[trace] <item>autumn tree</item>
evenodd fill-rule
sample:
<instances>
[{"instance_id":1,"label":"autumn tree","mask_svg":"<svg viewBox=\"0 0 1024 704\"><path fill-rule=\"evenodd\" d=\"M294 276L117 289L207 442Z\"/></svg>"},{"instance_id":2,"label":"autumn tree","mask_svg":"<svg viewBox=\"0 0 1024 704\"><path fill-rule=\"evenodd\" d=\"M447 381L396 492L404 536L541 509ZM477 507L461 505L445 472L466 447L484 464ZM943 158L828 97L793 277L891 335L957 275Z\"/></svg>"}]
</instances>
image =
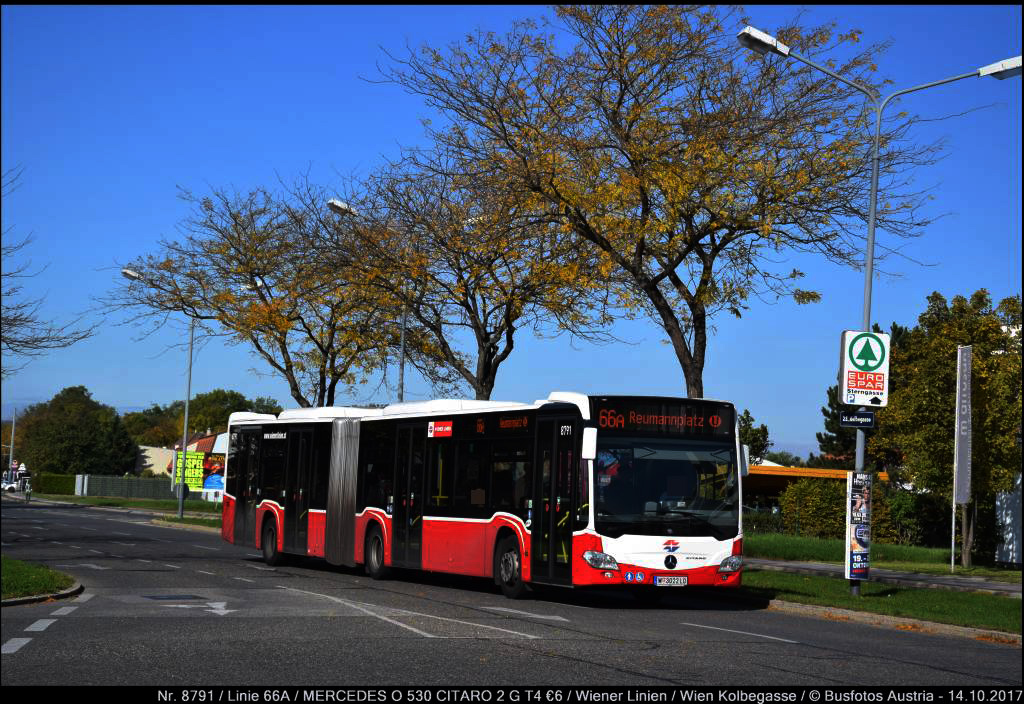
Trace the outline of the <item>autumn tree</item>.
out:
<instances>
[{"instance_id":1,"label":"autumn tree","mask_svg":"<svg viewBox=\"0 0 1024 704\"><path fill-rule=\"evenodd\" d=\"M859 264L870 185L870 131L862 94L802 64L741 50L734 37L743 23L724 7L602 5L556 7L558 35L541 33L533 22L517 23L505 37L482 31L444 49L412 50L383 69L383 78L425 98L448 122L427 127L430 138L464 162L486 165L528 209L556 213L564 231L593 253L624 306L647 314L662 327L682 367L688 395L701 398L708 339L715 316L725 311L739 317L751 297L791 297L798 303L817 301L819 294L796 287L803 273L785 265L786 254L809 252L841 264ZM928 221L919 208L924 197L907 186L907 169L934 158L935 148L913 146L904 137L915 119L902 116L886 121L880 154L881 192L877 226L893 236L912 236ZM858 41L858 32L840 33L832 26L806 29L793 25L778 28L774 34L804 55L824 61L851 79L870 84L880 46L864 48L840 66L826 57L838 48Z\"/></svg>"},{"instance_id":2,"label":"autumn tree","mask_svg":"<svg viewBox=\"0 0 1024 704\"><path fill-rule=\"evenodd\" d=\"M879 426L868 447L873 456L893 457L898 464L890 470L918 488L951 502L955 430L953 422L956 404L957 346L972 345L972 435L971 504L962 507L963 545L962 565L970 566L979 503L989 501L996 492L1009 491L1021 466L1021 451L1016 439L1021 417L1021 298L1007 298L994 307L987 291L982 289L967 297L955 295L951 304L937 291L928 297L928 306L900 345L893 346L891 367L900 379L891 389L889 405L879 416Z\"/></svg>"},{"instance_id":3,"label":"autumn tree","mask_svg":"<svg viewBox=\"0 0 1024 704\"><path fill-rule=\"evenodd\" d=\"M368 182L365 194L339 226L350 227L362 243L360 260L368 284L389 300L399 300L412 325L408 331L408 348L419 353L411 359L425 377L445 387L460 381L469 387L477 399L490 399L500 367L514 351L517 332L527 329L538 335L568 332L595 340L602 336L598 329L605 320L605 296L593 289L592 262L587 262L546 213L526 210L514 195L487 181L486 174L466 163L457 168L436 156L431 170L411 169L408 162L380 169Z\"/></svg>"},{"instance_id":4,"label":"autumn tree","mask_svg":"<svg viewBox=\"0 0 1024 704\"><path fill-rule=\"evenodd\" d=\"M300 203L261 187L244 195L217 189L203 197L182 190L181 197L192 206L192 214L180 224L180 238L162 240L159 253L140 256L126 267L138 274L138 281L123 281L104 301L110 308L130 310L134 322L159 326L171 313L183 313L199 322L200 335L220 336L235 344L246 344L288 383L291 396L301 407L334 405L340 387L354 387L383 366L388 344L397 344L393 330L394 312L381 307L379 300L366 298L345 269L344 259L324 262L313 243L345 235L335 231L324 233L321 228L331 219L326 202Z\"/></svg>"},{"instance_id":5,"label":"autumn tree","mask_svg":"<svg viewBox=\"0 0 1024 704\"><path fill-rule=\"evenodd\" d=\"M3 362L0 368L0 378L7 378L24 365L12 366L12 362L41 356L54 349L66 348L91 336L96 328L81 324L81 319L64 324L43 320L41 312L42 298L26 298L24 294L25 280L39 275L42 271L32 271L31 261L19 259L33 240L31 236L12 241L13 226L4 228L0 240L0 261L3 267L0 279L0 344ZM17 189L22 172L21 168L13 168L3 172L2 197L4 201Z\"/></svg>"}]
</instances>

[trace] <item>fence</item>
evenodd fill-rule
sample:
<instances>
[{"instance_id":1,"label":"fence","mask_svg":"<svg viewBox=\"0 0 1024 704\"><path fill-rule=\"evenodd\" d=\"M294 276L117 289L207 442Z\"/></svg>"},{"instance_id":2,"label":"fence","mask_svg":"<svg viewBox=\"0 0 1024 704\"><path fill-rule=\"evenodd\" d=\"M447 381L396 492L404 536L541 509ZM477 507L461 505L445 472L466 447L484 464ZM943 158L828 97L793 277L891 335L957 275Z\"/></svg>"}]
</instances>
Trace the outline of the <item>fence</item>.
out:
<instances>
[{"instance_id":1,"label":"fence","mask_svg":"<svg viewBox=\"0 0 1024 704\"><path fill-rule=\"evenodd\" d=\"M98 496L136 498L165 499L176 497L169 478L140 478L94 475L76 475L75 494L79 496Z\"/></svg>"}]
</instances>

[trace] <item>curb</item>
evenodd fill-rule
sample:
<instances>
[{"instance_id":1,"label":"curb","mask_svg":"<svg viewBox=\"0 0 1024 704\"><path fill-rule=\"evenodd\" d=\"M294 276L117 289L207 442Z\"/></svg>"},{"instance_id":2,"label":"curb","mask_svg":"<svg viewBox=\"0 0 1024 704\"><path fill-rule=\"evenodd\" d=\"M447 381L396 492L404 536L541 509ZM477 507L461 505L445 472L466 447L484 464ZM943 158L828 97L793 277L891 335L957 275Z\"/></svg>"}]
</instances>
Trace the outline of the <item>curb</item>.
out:
<instances>
[{"instance_id":1,"label":"curb","mask_svg":"<svg viewBox=\"0 0 1024 704\"><path fill-rule=\"evenodd\" d=\"M3 600L0 604L1 607L15 606L68 598L78 595L84 591L84 584L77 582L68 589L57 593L36 595Z\"/></svg>"},{"instance_id":2,"label":"curb","mask_svg":"<svg viewBox=\"0 0 1024 704\"><path fill-rule=\"evenodd\" d=\"M802 604L777 600L771 600L768 605L768 610L799 614L836 621L853 622L883 628L934 635L954 636L998 644L1022 647L1022 638L1020 634L958 626L946 624L837 608Z\"/></svg>"}]
</instances>

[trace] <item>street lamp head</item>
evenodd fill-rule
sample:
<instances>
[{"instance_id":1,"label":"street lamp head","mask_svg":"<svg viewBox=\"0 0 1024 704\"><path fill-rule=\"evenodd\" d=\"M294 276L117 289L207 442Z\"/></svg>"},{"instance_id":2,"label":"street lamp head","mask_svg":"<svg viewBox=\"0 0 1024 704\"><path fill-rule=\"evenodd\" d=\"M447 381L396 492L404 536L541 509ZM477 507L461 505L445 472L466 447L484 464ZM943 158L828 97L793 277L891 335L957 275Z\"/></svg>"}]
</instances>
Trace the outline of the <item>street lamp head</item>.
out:
<instances>
[{"instance_id":1,"label":"street lamp head","mask_svg":"<svg viewBox=\"0 0 1024 704\"><path fill-rule=\"evenodd\" d=\"M329 209L337 215L348 216L354 216L358 213L348 204L336 199L330 199L327 204Z\"/></svg>"},{"instance_id":2,"label":"street lamp head","mask_svg":"<svg viewBox=\"0 0 1024 704\"><path fill-rule=\"evenodd\" d=\"M737 40L739 44L760 54L765 55L770 52L784 57L788 57L790 53L790 48L770 35L750 26L746 26L737 36Z\"/></svg>"},{"instance_id":3,"label":"street lamp head","mask_svg":"<svg viewBox=\"0 0 1024 704\"><path fill-rule=\"evenodd\" d=\"M978 76L989 76L1001 80L1012 77L1021 75L1022 56L1017 56L998 62L994 63L978 69Z\"/></svg>"},{"instance_id":4,"label":"street lamp head","mask_svg":"<svg viewBox=\"0 0 1024 704\"><path fill-rule=\"evenodd\" d=\"M142 277L139 273L127 268L122 268L121 273L124 277L130 280L135 281L141 281Z\"/></svg>"}]
</instances>

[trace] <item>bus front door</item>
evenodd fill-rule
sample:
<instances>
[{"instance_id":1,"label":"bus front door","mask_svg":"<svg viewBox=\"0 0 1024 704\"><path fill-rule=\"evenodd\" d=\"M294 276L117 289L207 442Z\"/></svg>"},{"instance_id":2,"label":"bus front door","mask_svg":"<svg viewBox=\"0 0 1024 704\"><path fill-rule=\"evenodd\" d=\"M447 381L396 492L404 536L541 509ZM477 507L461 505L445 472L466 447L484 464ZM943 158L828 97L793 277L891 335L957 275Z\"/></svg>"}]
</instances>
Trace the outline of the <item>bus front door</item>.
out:
<instances>
[{"instance_id":1,"label":"bus front door","mask_svg":"<svg viewBox=\"0 0 1024 704\"><path fill-rule=\"evenodd\" d=\"M538 473L534 493L534 522L531 532L531 579L540 582L562 584L571 584L571 562L573 501L574 489L572 485L575 447L577 420L571 416L538 418L536 460Z\"/></svg>"},{"instance_id":2,"label":"bus front door","mask_svg":"<svg viewBox=\"0 0 1024 704\"><path fill-rule=\"evenodd\" d=\"M235 543L245 545L255 545L255 510L259 500L258 491L260 479L259 470L261 429L244 429L240 431L241 437L240 451L237 455L241 465L237 470L239 487L235 511Z\"/></svg>"},{"instance_id":3,"label":"bus front door","mask_svg":"<svg viewBox=\"0 0 1024 704\"><path fill-rule=\"evenodd\" d=\"M288 461L285 488L286 486L284 533L284 547L287 551L303 554L307 552L308 529L308 513L310 494L310 458L313 430L300 430L289 432Z\"/></svg>"},{"instance_id":4,"label":"bus front door","mask_svg":"<svg viewBox=\"0 0 1024 704\"><path fill-rule=\"evenodd\" d=\"M392 565L399 567L419 568L421 564L424 494L424 478L426 423L413 426L399 427L397 435L393 512L392 517Z\"/></svg>"}]
</instances>

